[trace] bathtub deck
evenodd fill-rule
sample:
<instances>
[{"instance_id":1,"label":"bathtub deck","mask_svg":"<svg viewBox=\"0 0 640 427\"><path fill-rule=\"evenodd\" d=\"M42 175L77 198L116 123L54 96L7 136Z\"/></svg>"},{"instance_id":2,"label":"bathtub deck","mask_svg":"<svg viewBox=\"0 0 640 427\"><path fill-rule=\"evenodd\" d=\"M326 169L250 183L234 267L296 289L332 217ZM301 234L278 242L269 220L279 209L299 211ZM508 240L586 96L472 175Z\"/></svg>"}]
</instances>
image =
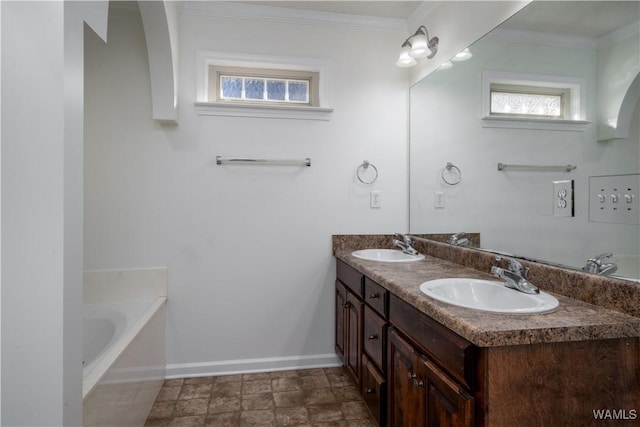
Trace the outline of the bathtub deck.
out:
<instances>
[{"instance_id":1,"label":"bathtub deck","mask_svg":"<svg viewBox=\"0 0 640 427\"><path fill-rule=\"evenodd\" d=\"M280 426L325 424L329 422L347 423L351 426L376 426L351 377L340 367L222 376L166 380L149 415L145 427L172 426Z\"/></svg>"}]
</instances>

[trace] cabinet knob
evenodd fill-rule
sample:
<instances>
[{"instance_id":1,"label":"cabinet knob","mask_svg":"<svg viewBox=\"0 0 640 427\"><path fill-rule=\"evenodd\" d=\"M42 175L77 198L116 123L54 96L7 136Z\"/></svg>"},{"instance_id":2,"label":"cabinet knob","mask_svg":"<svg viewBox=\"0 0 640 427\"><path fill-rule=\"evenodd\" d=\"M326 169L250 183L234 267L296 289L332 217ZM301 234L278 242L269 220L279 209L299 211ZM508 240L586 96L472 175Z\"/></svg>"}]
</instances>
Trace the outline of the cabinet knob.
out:
<instances>
[{"instance_id":1,"label":"cabinet knob","mask_svg":"<svg viewBox=\"0 0 640 427\"><path fill-rule=\"evenodd\" d=\"M371 335L367 338L370 340L374 340L378 339L378 337L375 333L374 335Z\"/></svg>"},{"instance_id":2,"label":"cabinet knob","mask_svg":"<svg viewBox=\"0 0 640 427\"><path fill-rule=\"evenodd\" d=\"M424 386L424 382L423 381L414 379L413 381L415 386L417 387L421 387Z\"/></svg>"},{"instance_id":3,"label":"cabinet knob","mask_svg":"<svg viewBox=\"0 0 640 427\"><path fill-rule=\"evenodd\" d=\"M369 297L370 299L374 299L379 298L380 294L379 296L379 293L373 293L375 294L371 294Z\"/></svg>"},{"instance_id":4,"label":"cabinet knob","mask_svg":"<svg viewBox=\"0 0 640 427\"><path fill-rule=\"evenodd\" d=\"M414 373L410 372L408 372L408 379L411 379L412 380L416 378L418 376Z\"/></svg>"},{"instance_id":5,"label":"cabinet knob","mask_svg":"<svg viewBox=\"0 0 640 427\"><path fill-rule=\"evenodd\" d=\"M371 388L365 388L365 393L368 394L373 394L375 393L375 389Z\"/></svg>"}]
</instances>

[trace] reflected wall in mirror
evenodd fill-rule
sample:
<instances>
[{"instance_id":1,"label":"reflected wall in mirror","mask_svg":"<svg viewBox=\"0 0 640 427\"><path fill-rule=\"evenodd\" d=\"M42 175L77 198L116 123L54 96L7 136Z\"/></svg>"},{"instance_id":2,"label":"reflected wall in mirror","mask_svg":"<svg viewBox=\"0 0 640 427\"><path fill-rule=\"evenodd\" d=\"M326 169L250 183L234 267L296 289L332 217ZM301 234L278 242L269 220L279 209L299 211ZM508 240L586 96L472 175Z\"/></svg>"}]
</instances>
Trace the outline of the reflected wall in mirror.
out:
<instances>
[{"instance_id":1,"label":"reflected wall in mirror","mask_svg":"<svg viewBox=\"0 0 640 427\"><path fill-rule=\"evenodd\" d=\"M589 186L595 176L628 175L637 183L640 172L640 110L638 99L640 64L639 2L534 2L470 47L473 57L446 70L435 71L410 89L410 233L415 234L480 232L481 247L580 269L594 256L611 252L613 256L605 261L617 263L616 275L638 279L640 275L640 223L636 200L631 216L622 223L595 221L589 210L598 202L596 193L590 200ZM580 81L585 123L553 121L549 124L533 120L483 120L482 92L483 78L490 72L567 78ZM554 181L573 181L573 216L554 216L554 204L558 202ZM497 163L532 165L576 165L574 170L498 170ZM603 138L598 135L611 135L611 129L603 129L606 123L616 124L617 114L627 117L627 125L621 136ZM461 180L457 185L447 184L443 178L449 162L460 168ZM627 191L639 198L640 189L620 189L621 199Z\"/></svg>"}]
</instances>

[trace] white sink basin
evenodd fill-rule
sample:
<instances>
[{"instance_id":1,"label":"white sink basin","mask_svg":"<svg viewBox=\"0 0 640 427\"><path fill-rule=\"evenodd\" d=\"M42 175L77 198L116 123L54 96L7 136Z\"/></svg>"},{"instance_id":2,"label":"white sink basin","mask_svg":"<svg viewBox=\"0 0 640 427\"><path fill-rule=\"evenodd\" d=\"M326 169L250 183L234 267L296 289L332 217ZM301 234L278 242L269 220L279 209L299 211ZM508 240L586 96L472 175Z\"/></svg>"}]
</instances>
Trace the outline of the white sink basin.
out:
<instances>
[{"instance_id":1,"label":"white sink basin","mask_svg":"<svg viewBox=\"0 0 640 427\"><path fill-rule=\"evenodd\" d=\"M421 284L420 289L424 294L443 302L459 306L488 312L514 314L531 314L548 312L558 307L559 301L553 296L542 291L538 294L527 294L507 287L501 282L464 278L449 278L427 281Z\"/></svg>"},{"instance_id":2,"label":"white sink basin","mask_svg":"<svg viewBox=\"0 0 640 427\"><path fill-rule=\"evenodd\" d=\"M421 260L425 258L423 254L414 255L406 254L399 250L389 249L365 249L352 252L352 255L358 258L367 260L385 262L412 262Z\"/></svg>"}]
</instances>

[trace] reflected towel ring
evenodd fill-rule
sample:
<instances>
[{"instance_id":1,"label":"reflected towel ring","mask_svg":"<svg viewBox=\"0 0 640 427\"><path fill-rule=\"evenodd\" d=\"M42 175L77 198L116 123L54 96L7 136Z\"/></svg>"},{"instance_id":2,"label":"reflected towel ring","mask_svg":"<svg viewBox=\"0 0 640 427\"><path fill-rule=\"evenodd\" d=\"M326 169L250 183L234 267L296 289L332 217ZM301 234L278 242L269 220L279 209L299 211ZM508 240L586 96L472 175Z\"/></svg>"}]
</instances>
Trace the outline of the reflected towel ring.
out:
<instances>
[{"instance_id":1,"label":"reflected towel ring","mask_svg":"<svg viewBox=\"0 0 640 427\"><path fill-rule=\"evenodd\" d=\"M364 184L368 185L374 183L378 177L378 171L376 167L371 163L365 160L358 168L356 173L358 180ZM367 177L369 171L369 167L372 167L373 173L371 177ZM362 178L364 174L365 178Z\"/></svg>"},{"instance_id":2,"label":"reflected towel ring","mask_svg":"<svg viewBox=\"0 0 640 427\"><path fill-rule=\"evenodd\" d=\"M456 166L449 162L447 162L446 166L442 171L441 176L444 182L449 185L458 185L461 181L462 175L460 169ZM453 176L448 179L445 176L445 172Z\"/></svg>"}]
</instances>

